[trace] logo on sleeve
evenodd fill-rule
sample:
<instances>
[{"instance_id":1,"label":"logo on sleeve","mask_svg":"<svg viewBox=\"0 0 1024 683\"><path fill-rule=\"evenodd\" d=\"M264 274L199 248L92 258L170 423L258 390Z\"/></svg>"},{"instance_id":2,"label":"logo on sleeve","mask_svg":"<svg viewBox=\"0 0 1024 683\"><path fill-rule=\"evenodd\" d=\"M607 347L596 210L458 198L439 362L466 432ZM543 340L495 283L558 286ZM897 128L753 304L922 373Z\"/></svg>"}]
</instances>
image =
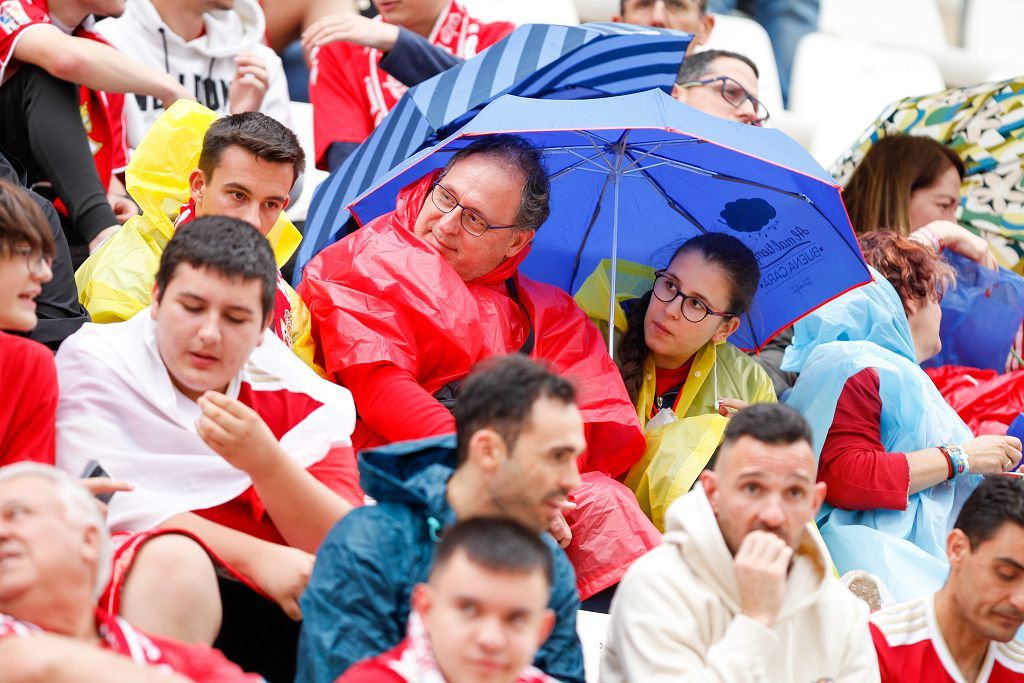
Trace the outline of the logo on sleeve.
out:
<instances>
[{"instance_id":1,"label":"logo on sleeve","mask_svg":"<svg viewBox=\"0 0 1024 683\"><path fill-rule=\"evenodd\" d=\"M19 0L6 0L0 4L0 30L9 35L13 33L23 26L32 23Z\"/></svg>"}]
</instances>

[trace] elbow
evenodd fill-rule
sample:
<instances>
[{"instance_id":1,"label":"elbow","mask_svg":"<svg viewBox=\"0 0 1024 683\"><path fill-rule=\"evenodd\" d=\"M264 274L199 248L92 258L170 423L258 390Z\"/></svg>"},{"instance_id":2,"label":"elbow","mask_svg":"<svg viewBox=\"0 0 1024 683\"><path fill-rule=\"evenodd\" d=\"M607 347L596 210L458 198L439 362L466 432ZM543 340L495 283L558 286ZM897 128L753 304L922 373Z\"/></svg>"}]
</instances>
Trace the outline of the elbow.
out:
<instances>
[{"instance_id":1,"label":"elbow","mask_svg":"<svg viewBox=\"0 0 1024 683\"><path fill-rule=\"evenodd\" d=\"M52 652L52 648L42 647L41 638L32 636L20 637L8 637L0 647L0 661L4 662L0 670L0 683L45 683L56 680L58 661Z\"/></svg>"},{"instance_id":2,"label":"elbow","mask_svg":"<svg viewBox=\"0 0 1024 683\"><path fill-rule=\"evenodd\" d=\"M42 66L49 73L56 78L73 83L81 84L86 66L86 61L73 50L60 50L53 53Z\"/></svg>"}]
</instances>

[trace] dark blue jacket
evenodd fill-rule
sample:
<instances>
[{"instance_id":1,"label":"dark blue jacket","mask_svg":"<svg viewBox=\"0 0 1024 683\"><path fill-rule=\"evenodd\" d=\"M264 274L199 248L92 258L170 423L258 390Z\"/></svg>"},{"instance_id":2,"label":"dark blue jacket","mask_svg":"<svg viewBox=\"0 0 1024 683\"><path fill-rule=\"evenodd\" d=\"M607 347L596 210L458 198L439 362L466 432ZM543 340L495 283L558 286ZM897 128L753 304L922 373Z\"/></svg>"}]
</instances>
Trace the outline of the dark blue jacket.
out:
<instances>
[{"instance_id":1,"label":"dark blue jacket","mask_svg":"<svg viewBox=\"0 0 1024 683\"><path fill-rule=\"evenodd\" d=\"M439 532L456 521L446 499L447 482L455 469L455 436L447 436L389 445L360 455L359 466L362 489L378 503L353 510L331 530L317 554L313 575L301 599L303 619L298 655L297 683L331 683L353 663L391 649L404 638L413 586L427 580ZM551 676L567 683L584 683L582 651L576 632L576 614L579 604L574 571L565 554L548 534L542 535L554 557L555 581L549 606L556 612L556 627L536 657L534 664Z\"/></svg>"}]
</instances>

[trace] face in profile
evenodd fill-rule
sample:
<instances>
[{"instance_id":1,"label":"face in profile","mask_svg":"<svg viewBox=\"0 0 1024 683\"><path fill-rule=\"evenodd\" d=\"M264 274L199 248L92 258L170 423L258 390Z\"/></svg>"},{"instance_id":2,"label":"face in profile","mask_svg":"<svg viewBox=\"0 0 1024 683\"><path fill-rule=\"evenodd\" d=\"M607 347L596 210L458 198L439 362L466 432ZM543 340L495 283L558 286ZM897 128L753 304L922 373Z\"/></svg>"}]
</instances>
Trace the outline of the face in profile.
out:
<instances>
[{"instance_id":1,"label":"face in profile","mask_svg":"<svg viewBox=\"0 0 1024 683\"><path fill-rule=\"evenodd\" d=\"M555 616L547 607L549 592L548 581L540 569L524 573L493 571L472 562L463 550L454 553L446 564L434 572L429 583L416 586L413 596L413 608L421 618L438 665L447 683L513 683L520 671L531 663L537 650L550 634Z\"/></svg>"},{"instance_id":2,"label":"face in profile","mask_svg":"<svg viewBox=\"0 0 1024 683\"><path fill-rule=\"evenodd\" d=\"M279 163L262 160L241 147L230 146L223 150L218 163L209 178L202 170L196 169L190 176L190 193L195 203L197 216L222 215L237 218L250 224L266 236L274 226L288 202L288 196L295 179L292 163Z\"/></svg>"},{"instance_id":3,"label":"face in profile","mask_svg":"<svg viewBox=\"0 0 1024 683\"><path fill-rule=\"evenodd\" d=\"M492 505L503 516L509 517L538 533L546 530L560 511L570 492L580 485L580 478L576 460L586 447L582 421L577 406L547 397L541 397L534 403L529 420L523 426L511 452L506 451L504 442L496 432L486 430L488 437L487 450L492 451L485 459L489 473L488 494Z\"/></svg>"},{"instance_id":4,"label":"face in profile","mask_svg":"<svg viewBox=\"0 0 1024 683\"><path fill-rule=\"evenodd\" d=\"M52 278L52 259L33 249L27 244L16 244L5 252L0 251L0 330L28 332L37 326L36 304L35 300L42 291L42 285Z\"/></svg>"},{"instance_id":5,"label":"face in profile","mask_svg":"<svg viewBox=\"0 0 1024 683\"><path fill-rule=\"evenodd\" d=\"M414 233L437 251L464 281L471 281L489 273L506 259L517 254L532 241L533 231L518 229L489 229L478 235L472 234L463 227L463 212L458 206L446 213L439 209L432 191L427 197L414 225ZM460 160L439 179L445 198L451 198L489 226L512 226L516 223L524 181L523 176L485 154L475 154Z\"/></svg>"},{"instance_id":6,"label":"face in profile","mask_svg":"<svg viewBox=\"0 0 1024 683\"><path fill-rule=\"evenodd\" d=\"M739 327L739 319L733 316L721 317L711 312L727 313L731 299L731 283L726 272L720 265L708 261L697 251L687 251L677 255L656 284L644 320L645 342L652 353L657 367L678 368L710 341L723 341ZM670 302L661 299L675 297Z\"/></svg>"},{"instance_id":7,"label":"face in profile","mask_svg":"<svg viewBox=\"0 0 1024 683\"><path fill-rule=\"evenodd\" d=\"M959 611L958 617L967 623L971 629L986 639L1002 642L1011 641L1024 623L1024 528L1010 521L1003 523L989 540L980 543L972 550L967 536L958 529L954 529L947 544L947 553L952 569L949 580L953 589L953 595Z\"/></svg>"},{"instance_id":8,"label":"face in profile","mask_svg":"<svg viewBox=\"0 0 1024 683\"><path fill-rule=\"evenodd\" d=\"M158 349L174 386L186 396L194 400L207 390L223 392L241 369L251 353L261 342L269 319L262 310L261 281L252 279L229 278L216 272L182 263L177 266L164 291L154 290L151 314L156 323Z\"/></svg>"},{"instance_id":9,"label":"face in profile","mask_svg":"<svg viewBox=\"0 0 1024 683\"><path fill-rule=\"evenodd\" d=\"M29 611L45 602L56 591L63 587L84 586L91 590L100 551L100 535L95 528L82 526L71 521L54 483L40 476L24 475L0 482L0 612L32 621Z\"/></svg>"},{"instance_id":10,"label":"face in profile","mask_svg":"<svg viewBox=\"0 0 1024 683\"><path fill-rule=\"evenodd\" d=\"M939 303L931 300L925 300L912 303L908 317L908 321L918 363L922 362L938 354L942 346L940 335L941 307Z\"/></svg>"},{"instance_id":11,"label":"face in profile","mask_svg":"<svg viewBox=\"0 0 1024 683\"><path fill-rule=\"evenodd\" d=\"M794 550L798 549L804 538L807 523L812 521L820 508L825 496L825 483L815 483L815 459L809 443L801 441L790 444L767 444L745 434L731 444L723 445L715 471L704 472L701 477L705 492L714 511L727 546L734 556L747 533L754 531L763 531L776 534Z\"/></svg>"},{"instance_id":12,"label":"face in profile","mask_svg":"<svg viewBox=\"0 0 1024 683\"><path fill-rule=\"evenodd\" d=\"M916 230L936 220L942 220L956 222L956 212L961 200L961 180L957 169L949 164L945 170L937 176L933 184L911 191L909 214L911 230Z\"/></svg>"}]
</instances>

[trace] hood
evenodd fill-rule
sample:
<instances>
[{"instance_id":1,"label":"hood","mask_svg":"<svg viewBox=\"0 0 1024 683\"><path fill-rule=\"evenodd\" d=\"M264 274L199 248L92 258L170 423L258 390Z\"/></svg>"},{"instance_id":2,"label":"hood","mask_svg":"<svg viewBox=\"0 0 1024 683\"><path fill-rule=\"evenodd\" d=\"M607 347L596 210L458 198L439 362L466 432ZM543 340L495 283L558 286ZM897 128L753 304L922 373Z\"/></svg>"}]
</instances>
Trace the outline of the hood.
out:
<instances>
[{"instance_id":1,"label":"hood","mask_svg":"<svg viewBox=\"0 0 1024 683\"><path fill-rule=\"evenodd\" d=\"M801 372L815 348L828 343L838 341L868 341L918 364L907 317L898 294L891 284L875 269L869 267L873 282L850 291L808 315L794 325L793 344L786 350L781 370Z\"/></svg>"},{"instance_id":2,"label":"hood","mask_svg":"<svg viewBox=\"0 0 1024 683\"><path fill-rule=\"evenodd\" d=\"M360 453L358 460L360 483L365 493L379 503L394 502L422 509L425 515L439 519L443 523L453 521L454 516L446 500L447 483L454 471L456 460L456 436L452 434L438 437L395 443Z\"/></svg>"},{"instance_id":3,"label":"hood","mask_svg":"<svg viewBox=\"0 0 1024 683\"><path fill-rule=\"evenodd\" d=\"M664 545L677 547L680 555L700 581L721 598L733 613L740 612L739 591L732 565L733 558L727 546L702 485L698 483L693 489L670 506L666 514L666 530L663 540ZM779 614L779 621L816 602L825 588L829 575L826 569L831 563L828 553L819 535L810 531L814 523L809 523L804 540L796 554L789 575L786 597Z\"/></svg>"},{"instance_id":4,"label":"hood","mask_svg":"<svg viewBox=\"0 0 1024 683\"><path fill-rule=\"evenodd\" d=\"M204 13L205 30L203 35L191 41L186 41L171 30L162 19L150 0L131 0L127 4L124 14L116 21L123 29L123 36L160 45L166 39L168 52L175 52L184 48L198 53L203 57L216 59L233 57L240 52L250 50L263 41L266 27L264 15L257 0L235 0L235 7L231 10L217 10ZM100 30L106 30L108 22L101 22Z\"/></svg>"},{"instance_id":5,"label":"hood","mask_svg":"<svg viewBox=\"0 0 1024 683\"><path fill-rule=\"evenodd\" d=\"M370 224L380 221L389 221L394 228L412 231L419 213L428 197L432 185L441 173L440 168L411 183L401 190L397 197L395 210L374 220ZM496 286L516 274L520 265L528 256L532 246L528 245L513 257L504 261L489 273L469 282L486 286Z\"/></svg>"}]
</instances>

